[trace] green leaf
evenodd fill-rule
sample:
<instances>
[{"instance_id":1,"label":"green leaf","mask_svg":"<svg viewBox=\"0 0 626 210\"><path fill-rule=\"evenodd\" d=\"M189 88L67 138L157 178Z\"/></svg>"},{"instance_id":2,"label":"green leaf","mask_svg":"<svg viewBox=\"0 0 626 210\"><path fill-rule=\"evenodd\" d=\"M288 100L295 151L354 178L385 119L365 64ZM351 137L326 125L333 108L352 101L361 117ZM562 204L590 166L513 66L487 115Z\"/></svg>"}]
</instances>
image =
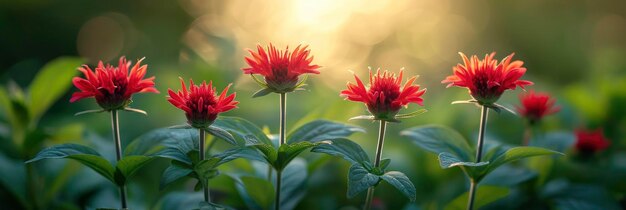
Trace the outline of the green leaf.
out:
<instances>
[{"instance_id":1,"label":"green leaf","mask_svg":"<svg viewBox=\"0 0 626 210\"><path fill-rule=\"evenodd\" d=\"M250 145L253 145L259 142L268 145L272 145L272 142L262 130L258 127L252 123L244 119L235 117L220 117L211 125L227 131L233 134L239 145L244 145L250 142Z\"/></svg>"},{"instance_id":2,"label":"green leaf","mask_svg":"<svg viewBox=\"0 0 626 210\"><path fill-rule=\"evenodd\" d=\"M487 204L502 198L506 197L511 191L507 188L491 186L484 186L480 185L482 186L478 186L475 196L474 209L479 209ZM446 206L444 210L461 210L466 209L468 200L468 192L465 192L457 197Z\"/></svg>"},{"instance_id":3,"label":"green leaf","mask_svg":"<svg viewBox=\"0 0 626 210\"><path fill-rule=\"evenodd\" d=\"M273 145L262 144L261 142L261 144L251 145L253 147L257 149L263 154L263 157L267 163L275 167L276 167L276 161L278 157L278 153L276 150Z\"/></svg>"},{"instance_id":4,"label":"green leaf","mask_svg":"<svg viewBox=\"0 0 626 210\"><path fill-rule=\"evenodd\" d=\"M450 168L456 166L468 166L472 167L483 166L489 164L489 162L477 162L479 163L474 162L470 162L465 160L461 160L461 159L451 154L446 152L441 152L438 157L440 164L441 168Z\"/></svg>"},{"instance_id":5,"label":"green leaf","mask_svg":"<svg viewBox=\"0 0 626 210\"><path fill-rule=\"evenodd\" d=\"M437 154L444 152L446 152L454 155L462 160L473 161L473 150L465 139L456 131L450 128L438 125L427 125L412 128L402 131L400 134L409 138L416 145L430 152Z\"/></svg>"},{"instance_id":6,"label":"green leaf","mask_svg":"<svg viewBox=\"0 0 626 210\"><path fill-rule=\"evenodd\" d=\"M356 143L350 140L346 139L336 139L332 140L330 144L324 144L314 147L310 152L323 153L341 157L346 160L354 164L360 164L364 162L370 162L366 152Z\"/></svg>"},{"instance_id":7,"label":"green leaf","mask_svg":"<svg viewBox=\"0 0 626 210\"><path fill-rule=\"evenodd\" d=\"M259 79L257 77L252 74L250 74L250 75L257 84L260 84L258 85L264 88L268 88L267 84Z\"/></svg>"},{"instance_id":8,"label":"green leaf","mask_svg":"<svg viewBox=\"0 0 626 210\"><path fill-rule=\"evenodd\" d=\"M375 120L376 117L371 115L359 115L361 116L356 116L349 119L350 120Z\"/></svg>"},{"instance_id":9,"label":"green leaf","mask_svg":"<svg viewBox=\"0 0 626 210\"><path fill-rule=\"evenodd\" d=\"M199 142L199 133L197 129L169 129L169 131L162 133L158 132L153 135L157 140L164 138L162 141L165 148L156 152L150 155L172 159L177 160L185 163L191 165L193 161L189 156L194 150L197 154Z\"/></svg>"},{"instance_id":10,"label":"green leaf","mask_svg":"<svg viewBox=\"0 0 626 210\"><path fill-rule=\"evenodd\" d=\"M414 202L416 199L416 188L406 175L400 172L396 171L390 171L382 175L381 178L390 184L403 193L406 197L410 199L411 202Z\"/></svg>"},{"instance_id":11,"label":"green leaf","mask_svg":"<svg viewBox=\"0 0 626 210\"><path fill-rule=\"evenodd\" d=\"M301 142L300 142L288 144L283 144L278 150L278 154L277 159L275 163L275 166L277 170L281 170L292 160L296 157L302 152L309 148L313 147L320 144L321 143L313 143L305 141Z\"/></svg>"},{"instance_id":12,"label":"green leaf","mask_svg":"<svg viewBox=\"0 0 626 210\"><path fill-rule=\"evenodd\" d=\"M489 107L491 108L495 110L496 110L496 112L500 113L499 109L502 110L504 110L514 115L517 115L517 113L511 109L502 105L495 103L494 102L493 107Z\"/></svg>"},{"instance_id":13,"label":"green leaf","mask_svg":"<svg viewBox=\"0 0 626 210\"><path fill-rule=\"evenodd\" d=\"M210 179L218 175L219 173L216 168L218 163L221 162L219 158L212 157L201 161L197 163L194 167L194 171L202 182L206 182L206 180Z\"/></svg>"},{"instance_id":14,"label":"green leaf","mask_svg":"<svg viewBox=\"0 0 626 210\"><path fill-rule=\"evenodd\" d=\"M302 158L297 158L292 161L284 168L282 173L281 194L280 205L281 209L295 209L302 199L306 196L307 192L308 176L307 165L306 161Z\"/></svg>"},{"instance_id":15,"label":"green leaf","mask_svg":"<svg viewBox=\"0 0 626 210\"><path fill-rule=\"evenodd\" d=\"M10 158L5 155L5 153L0 153L0 169L3 173L0 177L0 182L1 186L5 192L9 193L15 197L23 206L27 206L28 202L25 196L27 196L25 187L27 182L26 168L22 162Z\"/></svg>"},{"instance_id":16,"label":"green leaf","mask_svg":"<svg viewBox=\"0 0 626 210\"><path fill-rule=\"evenodd\" d=\"M248 147L235 147L237 148L232 148L218 154L214 154L216 155L212 156L221 160L215 164L218 166L238 158L243 158L251 160L264 161L265 161L261 154L259 154L258 150Z\"/></svg>"},{"instance_id":17,"label":"green leaf","mask_svg":"<svg viewBox=\"0 0 626 210\"><path fill-rule=\"evenodd\" d=\"M172 161L172 164L164 171L160 181L160 186L158 187L162 190L163 189L171 183L184 177L188 176L189 174L193 173L193 170L182 166L180 164L176 164L175 161Z\"/></svg>"},{"instance_id":18,"label":"green leaf","mask_svg":"<svg viewBox=\"0 0 626 210\"><path fill-rule=\"evenodd\" d=\"M146 156L127 156L123 158L117 163L116 167L116 171L120 171L115 174L122 177L115 177L115 178L118 182L119 186L127 182L126 181L132 177L134 173L149 162L154 159L154 157Z\"/></svg>"},{"instance_id":19,"label":"green leaf","mask_svg":"<svg viewBox=\"0 0 626 210\"><path fill-rule=\"evenodd\" d=\"M371 173L360 164L354 164L349 168L348 181L348 186L347 197L352 198L361 192L366 190L370 187L376 186L382 178L376 175Z\"/></svg>"},{"instance_id":20,"label":"green leaf","mask_svg":"<svg viewBox=\"0 0 626 210\"><path fill-rule=\"evenodd\" d=\"M63 144L59 145L56 145L45 149L41 151L32 159L25 163L30 163L36 161L44 159L52 159L67 158L76 160L85 165L89 167L109 180L115 183L114 176L115 171L112 165L98 153L94 150L88 147L82 145L74 144Z\"/></svg>"},{"instance_id":21,"label":"green leaf","mask_svg":"<svg viewBox=\"0 0 626 210\"><path fill-rule=\"evenodd\" d=\"M483 173L483 176L490 172L494 170L498 167L504 164L509 163L521 159L529 157L547 155L564 155L564 154L554 151L543 148L535 147L515 147L508 150L503 154L492 160L490 164L487 165L487 167Z\"/></svg>"},{"instance_id":22,"label":"green leaf","mask_svg":"<svg viewBox=\"0 0 626 210\"><path fill-rule=\"evenodd\" d=\"M38 73L31 83L29 88L30 98L28 105L31 115L31 120L36 121L52 104L54 102L68 90L71 84L72 78L78 72L77 68L83 63L82 59L74 57L60 57L46 64Z\"/></svg>"},{"instance_id":23,"label":"green leaf","mask_svg":"<svg viewBox=\"0 0 626 210\"><path fill-rule=\"evenodd\" d=\"M233 145L237 145L237 142L233 136L227 131L218 127L214 126L210 126L205 130L208 132L212 135L220 139L224 140L229 143Z\"/></svg>"},{"instance_id":24,"label":"green leaf","mask_svg":"<svg viewBox=\"0 0 626 210\"><path fill-rule=\"evenodd\" d=\"M271 89L267 88L262 88L264 89L261 89L254 93L252 97L255 98L267 95L273 92Z\"/></svg>"},{"instance_id":25,"label":"green leaf","mask_svg":"<svg viewBox=\"0 0 626 210\"><path fill-rule=\"evenodd\" d=\"M379 168L383 171L388 167L391 161L391 159L382 159L380 163L380 164Z\"/></svg>"},{"instance_id":26,"label":"green leaf","mask_svg":"<svg viewBox=\"0 0 626 210\"><path fill-rule=\"evenodd\" d=\"M345 124L339 123L323 120L317 120L308 123L296 129L288 135L287 140L288 143L292 143L304 141L314 142L326 140L331 140L339 138L347 137L356 132L365 132L365 130L359 127Z\"/></svg>"},{"instance_id":27,"label":"green leaf","mask_svg":"<svg viewBox=\"0 0 626 210\"><path fill-rule=\"evenodd\" d=\"M274 188L271 182L264 179L255 177L243 176L241 180L245 189L247 193L252 199L255 203L264 209L269 209L274 201L275 197Z\"/></svg>"},{"instance_id":28,"label":"green leaf","mask_svg":"<svg viewBox=\"0 0 626 210\"><path fill-rule=\"evenodd\" d=\"M417 111L405 114L399 114L394 117L396 119L402 119L411 118L422 114L427 112L427 110L425 109L419 109Z\"/></svg>"}]
</instances>

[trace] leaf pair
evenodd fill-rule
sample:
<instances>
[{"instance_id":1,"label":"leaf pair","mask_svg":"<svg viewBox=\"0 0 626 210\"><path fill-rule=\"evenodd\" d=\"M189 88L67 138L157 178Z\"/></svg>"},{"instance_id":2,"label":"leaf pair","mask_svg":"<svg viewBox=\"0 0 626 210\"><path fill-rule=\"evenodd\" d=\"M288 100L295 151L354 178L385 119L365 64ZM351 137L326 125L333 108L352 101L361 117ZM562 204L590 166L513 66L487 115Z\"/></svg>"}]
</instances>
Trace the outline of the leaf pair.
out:
<instances>
[{"instance_id":1,"label":"leaf pair","mask_svg":"<svg viewBox=\"0 0 626 210\"><path fill-rule=\"evenodd\" d=\"M406 136L414 143L420 147L432 153L438 154L440 165L443 168L460 167L468 177L478 183L488 174L500 166L517 160L529 157L545 155L554 155L558 154L562 155L562 153L539 147L520 147L508 148L500 146L486 147L487 151L483 157L483 162L476 163L473 155L475 151L461 135L452 129L443 126L433 125L427 125L408 129L401 132L401 135Z\"/></svg>"},{"instance_id":2,"label":"leaf pair","mask_svg":"<svg viewBox=\"0 0 626 210\"><path fill-rule=\"evenodd\" d=\"M127 180L135 174L139 169L150 161L154 159L153 157L137 155L135 156L127 156L118 161L115 166L104 158L94 150L84 145L72 144L59 144L45 149L40 152L32 159L25 163L29 163L45 159L55 159L64 158L73 159L92 169L110 181L117 185L121 185L125 184Z\"/></svg>"},{"instance_id":3,"label":"leaf pair","mask_svg":"<svg viewBox=\"0 0 626 210\"><path fill-rule=\"evenodd\" d=\"M348 161L352 164L349 170L348 179L348 184L347 197L351 198L371 187L377 186L382 179L399 190L413 202L416 198L416 189L407 176L400 172L396 171L385 171L390 162L389 158L382 160L379 167L373 167L373 166L364 150L356 143L347 139L333 139L330 144L326 144L318 146L312 149L311 152L323 153L340 157Z\"/></svg>"}]
</instances>

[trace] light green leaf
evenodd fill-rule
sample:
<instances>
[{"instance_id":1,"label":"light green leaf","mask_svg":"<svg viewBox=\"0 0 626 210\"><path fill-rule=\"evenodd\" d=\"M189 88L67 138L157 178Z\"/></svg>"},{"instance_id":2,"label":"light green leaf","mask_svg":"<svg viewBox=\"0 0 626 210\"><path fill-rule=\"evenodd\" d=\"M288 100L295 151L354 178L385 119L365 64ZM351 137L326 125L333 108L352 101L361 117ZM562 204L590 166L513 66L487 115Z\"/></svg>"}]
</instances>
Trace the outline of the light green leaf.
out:
<instances>
[{"instance_id":1,"label":"light green leaf","mask_svg":"<svg viewBox=\"0 0 626 210\"><path fill-rule=\"evenodd\" d=\"M221 128L214 126L209 126L206 130L207 132L216 137L220 139L224 140L230 144L235 145L237 145L237 142L233 136L227 131Z\"/></svg>"},{"instance_id":2,"label":"light green leaf","mask_svg":"<svg viewBox=\"0 0 626 210\"><path fill-rule=\"evenodd\" d=\"M461 159L470 162L474 160L472 154L473 154L473 150L465 139L456 131L448 127L437 125L427 125L407 129L401 132L400 134L409 138L416 145L430 152L437 154L444 152L450 153Z\"/></svg>"},{"instance_id":3,"label":"light green leaf","mask_svg":"<svg viewBox=\"0 0 626 210\"><path fill-rule=\"evenodd\" d=\"M347 197L352 198L361 192L365 191L369 188L377 185L381 179L380 177L376 175L371 173L360 164L354 164L349 168L348 181L348 186Z\"/></svg>"},{"instance_id":4,"label":"light green leaf","mask_svg":"<svg viewBox=\"0 0 626 210\"><path fill-rule=\"evenodd\" d=\"M411 118L422 114L427 112L427 110L425 109L419 109L417 111L405 114L399 114L394 117L396 119L402 119Z\"/></svg>"},{"instance_id":5,"label":"light green leaf","mask_svg":"<svg viewBox=\"0 0 626 210\"><path fill-rule=\"evenodd\" d=\"M365 130L359 127L345 124L339 123L323 120L316 120L299 127L289 134L287 138L287 142L292 143L304 141L314 142L326 140L331 140L339 138L347 137L356 132L365 132Z\"/></svg>"},{"instance_id":6,"label":"light green leaf","mask_svg":"<svg viewBox=\"0 0 626 210\"><path fill-rule=\"evenodd\" d=\"M478 186L477 190L475 194L475 198L474 209L479 209L483 206L499 199L506 197L511 191L507 188L491 186ZM465 192L457 197L446 206L444 210L462 210L466 209L468 200L468 192Z\"/></svg>"},{"instance_id":7,"label":"light green leaf","mask_svg":"<svg viewBox=\"0 0 626 210\"><path fill-rule=\"evenodd\" d=\"M149 162L154 159L154 157L146 156L127 156L125 157L124 157L117 163L116 168L116 172L115 174L119 177L115 177L115 178L118 182L119 185L124 184L127 180L131 178L134 173Z\"/></svg>"},{"instance_id":8,"label":"light green leaf","mask_svg":"<svg viewBox=\"0 0 626 210\"><path fill-rule=\"evenodd\" d=\"M245 189L247 193L252 199L256 204L264 209L269 209L273 202L275 197L274 188L271 182L264 179L255 177L243 176L241 180Z\"/></svg>"},{"instance_id":9,"label":"light green leaf","mask_svg":"<svg viewBox=\"0 0 626 210\"><path fill-rule=\"evenodd\" d=\"M350 120L375 120L376 117L371 115L359 115L361 116L356 116L349 119Z\"/></svg>"},{"instance_id":10,"label":"light green leaf","mask_svg":"<svg viewBox=\"0 0 626 210\"><path fill-rule=\"evenodd\" d=\"M57 145L47 148L41 151L32 159L25 163L29 163L43 159L52 159L67 158L76 160L85 165L89 167L109 180L115 183L114 176L115 171L112 165L98 153L94 150L88 147L82 145L74 144L63 144Z\"/></svg>"},{"instance_id":11,"label":"light green leaf","mask_svg":"<svg viewBox=\"0 0 626 210\"><path fill-rule=\"evenodd\" d=\"M277 159L275 163L275 166L277 170L281 170L292 160L296 157L302 152L309 148L313 147L320 144L321 143L313 143L305 141L301 142L300 142L288 144L283 144L278 150L278 154Z\"/></svg>"},{"instance_id":12,"label":"light green leaf","mask_svg":"<svg viewBox=\"0 0 626 210\"><path fill-rule=\"evenodd\" d=\"M68 90L71 84L72 78L78 72L77 68L83 63L82 59L74 57L60 57L46 64L39 72L30 84L29 91L30 94L28 106L31 114L31 120L35 121L63 94Z\"/></svg>"},{"instance_id":13,"label":"light green leaf","mask_svg":"<svg viewBox=\"0 0 626 210\"><path fill-rule=\"evenodd\" d=\"M416 199L416 189L415 187L408 177L404 174L400 172L396 171L390 171L382 175L381 178L390 184L403 193L406 197L410 199L411 202L414 202Z\"/></svg>"},{"instance_id":14,"label":"light green leaf","mask_svg":"<svg viewBox=\"0 0 626 210\"><path fill-rule=\"evenodd\" d=\"M262 88L264 89L261 89L254 93L252 97L255 98L264 96L269 94L273 92L271 89L267 88Z\"/></svg>"},{"instance_id":15,"label":"light green leaf","mask_svg":"<svg viewBox=\"0 0 626 210\"><path fill-rule=\"evenodd\" d=\"M360 164L364 162L369 162L369 158L364 150L356 143L350 140L346 139L336 139L332 140L330 144L324 144L314 147L311 152L321 153L325 153L331 155L338 156L354 164Z\"/></svg>"}]
</instances>

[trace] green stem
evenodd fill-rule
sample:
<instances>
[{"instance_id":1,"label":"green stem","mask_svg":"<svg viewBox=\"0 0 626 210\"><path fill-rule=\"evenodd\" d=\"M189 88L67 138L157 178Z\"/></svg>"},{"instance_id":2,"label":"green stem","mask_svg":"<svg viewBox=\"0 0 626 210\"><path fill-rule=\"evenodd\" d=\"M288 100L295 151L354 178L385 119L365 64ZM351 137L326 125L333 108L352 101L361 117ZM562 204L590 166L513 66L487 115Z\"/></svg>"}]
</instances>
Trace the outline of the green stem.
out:
<instances>
[{"instance_id":1,"label":"green stem","mask_svg":"<svg viewBox=\"0 0 626 210\"><path fill-rule=\"evenodd\" d=\"M385 132L386 128L386 121L382 120L380 120L379 129L379 133L376 152L374 162L374 166L379 168L381 159L383 149ZM374 192L375 188L373 187L369 187L368 190L366 199L364 207L364 210L368 210L371 208L371 204L373 200Z\"/></svg>"},{"instance_id":2,"label":"green stem","mask_svg":"<svg viewBox=\"0 0 626 210\"><path fill-rule=\"evenodd\" d=\"M204 129L198 129L199 133L199 151L200 161L204 160L206 159L205 154L205 144L206 134ZM210 197L210 193L208 185L208 180L202 180L201 183L203 185L204 199L205 202L210 203L211 201ZM204 178L199 178L202 179Z\"/></svg>"},{"instance_id":3,"label":"green stem","mask_svg":"<svg viewBox=\"0 0 626 210\"><path fill-rule=\"evenodd\" d=\"M116 153L116 160L119 162L122 158L121 137L120 139L119 125L118 110L111 110L111 115L112 129L115 143ZM127 209L126 190L125 184L121 184L119 187L121 204L122 209Z\"/></svg>"},{"instance_id":4,"label":"green stem","mask_svg":"<svg viewBox=\"0 0 626 210\"><path fill-rule=\"evenodd\" d=\"M481 106L481 114L480 123L479 134L477 144L476 163L480 162L482 157L482 152L484 141L484 137L485 133L488 114L488 107L484 106ZM477 183L472 179L470 179L470 189L467 209L469 210L473 210L475 197L475 193L477 189Z\"/></svg>"},{"instance_id":5,"label":"green stem","mask_svg":"<svg viewBox=\"0 0 626 210\"><path fill-rule=\"evenodd\" d=\"M279 147L286 143L286 138L285 134L286 126L286 93L280 93L280 102L279 100L280 106L280 111L279 138L279 142L278 147ZM276 170L276 177L275 198L275 209L278 210L280 209L280 197L281 187L282 171L280 170Z\"/></svg>"}]
</instances>

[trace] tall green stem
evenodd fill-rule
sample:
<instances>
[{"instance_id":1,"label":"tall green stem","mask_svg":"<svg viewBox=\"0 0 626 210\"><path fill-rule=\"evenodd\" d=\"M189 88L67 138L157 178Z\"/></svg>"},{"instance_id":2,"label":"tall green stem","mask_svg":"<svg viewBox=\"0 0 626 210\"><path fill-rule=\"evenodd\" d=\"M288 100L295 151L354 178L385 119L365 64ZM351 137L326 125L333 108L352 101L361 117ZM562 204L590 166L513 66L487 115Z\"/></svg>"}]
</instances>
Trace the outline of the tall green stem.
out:
<instances>
[{"instance_id":1,"label":"tall green stem","mask_svg":"<svg viewBox=\"0 0 626 210\"><path fill-rule=\"evenodd\" d=\"M116 153L116 160L119 162L122 158L121 137L120 139L119 125L118 110L111 110L111 115L112 129L115 143ZM126 188L124 184L119 185L121 205L122 209L127 209L126 192Z\"/></svg>"},{"instance_id":2,"label":"tall green stem","mask_svg":"<svg viewBox=\"0 0 626 210\"><path fill-rule=\"evenodd\" d=\"M477 144L476 163L480 162L482 157L482 152L486 127L487 120L488 114L488 107L484 106L481 106L481 113L480 124L478 140ZM474 179L470 179L470 189L467 209L469 210L473 210L476 190L477 190L477 184Z\"/></svg>"},{"instance_id":3,"label":"tall green stem","mask_svg":"<svg viewBox=\"0 0 626 210\"><path fill-rule=\"evenodd\" d=\"M279 147L286 143L286 138L285 134L286 126L286 93L280 93L280 114L279 135L279 142L278 147ZM277 170L276 177L275 198L275 209L278 210L280 209L280 199L282 172L281 170Z\"/></svg>"},{"instance_id":4,"label":"tall green stem","mask_svg":"<svg viewBox=\"0 0 626 210\"><path fill-rule=\"evenodd\" d=\"M199 153L200 159L201 161L206 159L205 154L205 144L206 134L204 129L198 129L199 131ZM204 198L205 202L210 203L211 201L210 196L210 192L208 186L208 179L206 180L202 180L201 183L203 186Z\"/></svg>"},{"instance_id":5,"label":"tall green stem","mask_svg":"<svg viewBox=\"0 0 626 210\"><path fill-rule=\"evenodd\" d=\"M379 134L378 139L376 152L374 162L374 166L379 168L381 159L383 149L385 132L386 128L386 121L382 120L380 120L379 130ZM364 209L367 210L371 209L371 204L373 200L374 192L375 188L373 187L369 187L367 193Z\"/></svg>"}]
</instances>

